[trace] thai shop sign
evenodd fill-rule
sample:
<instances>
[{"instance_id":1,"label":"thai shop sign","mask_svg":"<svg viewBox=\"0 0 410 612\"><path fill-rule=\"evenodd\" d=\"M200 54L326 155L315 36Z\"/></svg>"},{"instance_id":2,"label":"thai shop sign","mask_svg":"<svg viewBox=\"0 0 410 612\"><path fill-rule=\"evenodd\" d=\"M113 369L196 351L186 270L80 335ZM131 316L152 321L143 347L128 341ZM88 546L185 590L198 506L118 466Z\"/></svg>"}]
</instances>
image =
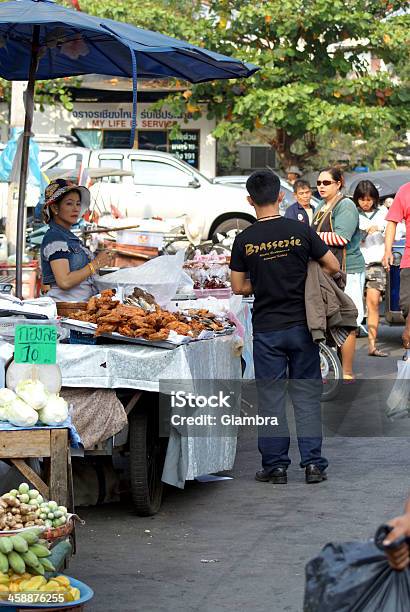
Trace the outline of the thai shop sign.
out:
<instances>
[{"instance_id":1,"label":"thai shop sign","mask_svg":"<svg viewBox=\"0 0 410 612\"><path fill-rule=\"evenodd\" d=\"M71 116L73 125L78 128L99 129L131 129L132 115L132 108L131 104L116 104L82 103L80 104L75 104ZM170 129L174 123L182 123L183 119L182 115L177 115L166 109L156 110L151 109L149 104L140 104L137 109L137 129L161 129L163 130Z\"/></svg>"}]
</instances>

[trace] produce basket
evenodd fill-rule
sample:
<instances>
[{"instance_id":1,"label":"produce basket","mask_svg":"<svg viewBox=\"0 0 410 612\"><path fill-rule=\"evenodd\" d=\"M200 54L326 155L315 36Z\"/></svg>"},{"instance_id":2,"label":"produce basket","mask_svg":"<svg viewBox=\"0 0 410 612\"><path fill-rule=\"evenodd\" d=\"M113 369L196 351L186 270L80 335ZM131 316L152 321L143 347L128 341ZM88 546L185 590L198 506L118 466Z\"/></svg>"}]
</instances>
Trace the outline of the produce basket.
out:
<instances>
[{"instance_id":1,"label":"produce basket","mask_svg":"<svg viewBox=\"0 0 410 612\"><path fill-rule=\"evenodd\" d=\"M65 317L69 317L74 312L80 310L87 310L87 302L56 302L57 312L58 316Z\"/></svg>"},{"instance_id":2,"label":"produce basket","mask_svg":"<svg viewBox=\"0 0 410 612\"><path fill-rule=\"evenodd\" d=\"M71 602L55 603L45 604L47 603L14 603L0 600L0 609L3 608L9 612L18 612L23 609L27 612L30 610L37 610L46 609L50 612L56 612L70 610L78 612L82 612L85 608L84 604L92 599L94 595L93 591L89 586L82 582L68 576L71 586L72 586L80 590L80 599ZM17 592L15 595L19 595Z\"/></svg>"},{"instance_id":3,"label":"produce basket","mask_svg":"<svg viewBox=\"0 0 410 612\"><path fill-rule=\"evenodd\" d=\"M41 538L49 541L53 541L69 535L73 532L76 522L78 522L82 525L84 525L85 521L75 514L67 514L67 522L62 526L51 528L39 525L29 527L21 529L14 530L0 531L0 537L8 537L25 531L29 531L35 529L41 529L42 531Z\"/></svg>"},{"instance_id":4,"label":"produce basket","mask_svg":"<svg viewBox=\"0 0 410 612\"><path fill-rule=\"evenodd\" d=\"M74 531L75 523L78 522L82 525L84 525L85 521L81 519L78 515L74 514L67 514L67 522L63 525L59 527L53 528L45 528L42 534L42 538L47 540L51 542L61 538L67 537Z\"/></svg>"}]
</instances>

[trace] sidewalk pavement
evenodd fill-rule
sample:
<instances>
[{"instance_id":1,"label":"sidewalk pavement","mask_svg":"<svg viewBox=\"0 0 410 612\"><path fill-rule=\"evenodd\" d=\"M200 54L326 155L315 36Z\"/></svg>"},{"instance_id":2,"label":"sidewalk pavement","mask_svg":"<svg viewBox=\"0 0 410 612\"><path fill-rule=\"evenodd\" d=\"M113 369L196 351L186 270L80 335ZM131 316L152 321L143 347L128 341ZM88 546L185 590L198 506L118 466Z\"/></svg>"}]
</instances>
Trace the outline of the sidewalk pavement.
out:
<instances>
[{"instance_id":1,"label":"sidewalk pavement","mask_svg":"<svg viewBox=\"0 0 410 612\"><path fill-rule=\"evenodd\" d=\"M330 461L328 481L317 485L305 485L303 472L298 466L297 448L292 444L291 455L293 459L287 486L255 482L254 474L259 465L255 433L248 430L240 435L236 462L232 472L233 480L209 483L188 483L184 491L169 489L160 513L151 518L139 518L133 514L131 505L113 505L78 510L87 523L84 528L78 528L78 553L67 572L91 585L96 594L92 604L86 607L88 612L220 612L241 610L245 612L301 612L304 584L304 566L327 542L370 538L380 523L400 513L409 490L410 440L403 438L328 438L324 444L324 452ZM356 366L357 375L364 378L395 377L397 359L403 355L400 345L401 328L382 327L380 347L394 348L391 358L368 358L366 339L359 339Z\"/></svg>"}]
</instances>

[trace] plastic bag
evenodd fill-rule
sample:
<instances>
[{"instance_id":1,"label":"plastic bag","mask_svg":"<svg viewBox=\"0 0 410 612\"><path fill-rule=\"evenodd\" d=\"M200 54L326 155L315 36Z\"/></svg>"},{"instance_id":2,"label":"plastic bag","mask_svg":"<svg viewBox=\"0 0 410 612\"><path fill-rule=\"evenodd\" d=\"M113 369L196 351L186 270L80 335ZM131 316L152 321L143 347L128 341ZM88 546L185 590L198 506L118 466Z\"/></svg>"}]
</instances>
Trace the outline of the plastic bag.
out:
<instances>
[{"instance_id":1,"label":"plastic bag","mask_svg":"<svg viewBox=\"0 0 410 612\"><path fill-rule=\"evenodd\" d=\"M134 288L138 287L152 294L155 298L158 304L164 305L176 295L179 285L187 283L186 275L182 268L184 260L184 250L180 250L174 255L165 255L154 258L140 266L131 268L124 268L96 279L96 285L100 291L109 288L113 288L117 289L120 297L125 297L133 292Z\"/></svg>"},{"instance_id":2,"label":"plastic bag","mask_svg":"<svg viewBox=\"0 0 410 612\"><path fill-rule=\"evenodd\" d=\"M396 380L387 401L388 408L386 411L386 416L393 420L401 418L409 417L410 409L409 401L410 391L410 361L409 357L410 351L407 351L407 358L397 362L398 371Z\"/></svg>"},{"instance_id":3,"label":"plastic bag","mask_svg":"<svg viewBox=\"0 0 410 612\"><path fill-rule=\"evenodd\" d=\"M309 562L306 567L306 580L303 612L408 612L410 599L410 568L400 571L393 570L388 563L385 553L378 549L373 541L367 542L350 542L339 544L328 543L322 550L319 556Z\"/></svg>"}]
</instances>

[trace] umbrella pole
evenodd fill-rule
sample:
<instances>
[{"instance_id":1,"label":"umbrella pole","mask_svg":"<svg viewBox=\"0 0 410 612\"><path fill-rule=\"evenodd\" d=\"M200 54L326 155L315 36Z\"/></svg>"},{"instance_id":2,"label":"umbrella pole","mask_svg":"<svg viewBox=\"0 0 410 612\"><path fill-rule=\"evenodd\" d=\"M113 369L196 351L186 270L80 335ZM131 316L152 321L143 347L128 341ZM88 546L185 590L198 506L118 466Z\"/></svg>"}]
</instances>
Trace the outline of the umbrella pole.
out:
<instances>
[{"instance_id":1,"label":"umbrella pole","mask_svg":"<svg viewBox=\"0 0 410 612\"><path fill-rule=\"evenodd\" d=\"M30 63L28 84L26 92L25 115L24 131L23 135L21 165L20 173L17 221L16 256L16 287L15 291L18 298L22 299L22 275L23 255L25 248L25 205L26 187L28 172L30 138L33 120L34 106L35 74L36 75L38 61L39 39L40 30L39 26L34 26L33 31L31 60Z\"/></svg>"}]
</instances>

